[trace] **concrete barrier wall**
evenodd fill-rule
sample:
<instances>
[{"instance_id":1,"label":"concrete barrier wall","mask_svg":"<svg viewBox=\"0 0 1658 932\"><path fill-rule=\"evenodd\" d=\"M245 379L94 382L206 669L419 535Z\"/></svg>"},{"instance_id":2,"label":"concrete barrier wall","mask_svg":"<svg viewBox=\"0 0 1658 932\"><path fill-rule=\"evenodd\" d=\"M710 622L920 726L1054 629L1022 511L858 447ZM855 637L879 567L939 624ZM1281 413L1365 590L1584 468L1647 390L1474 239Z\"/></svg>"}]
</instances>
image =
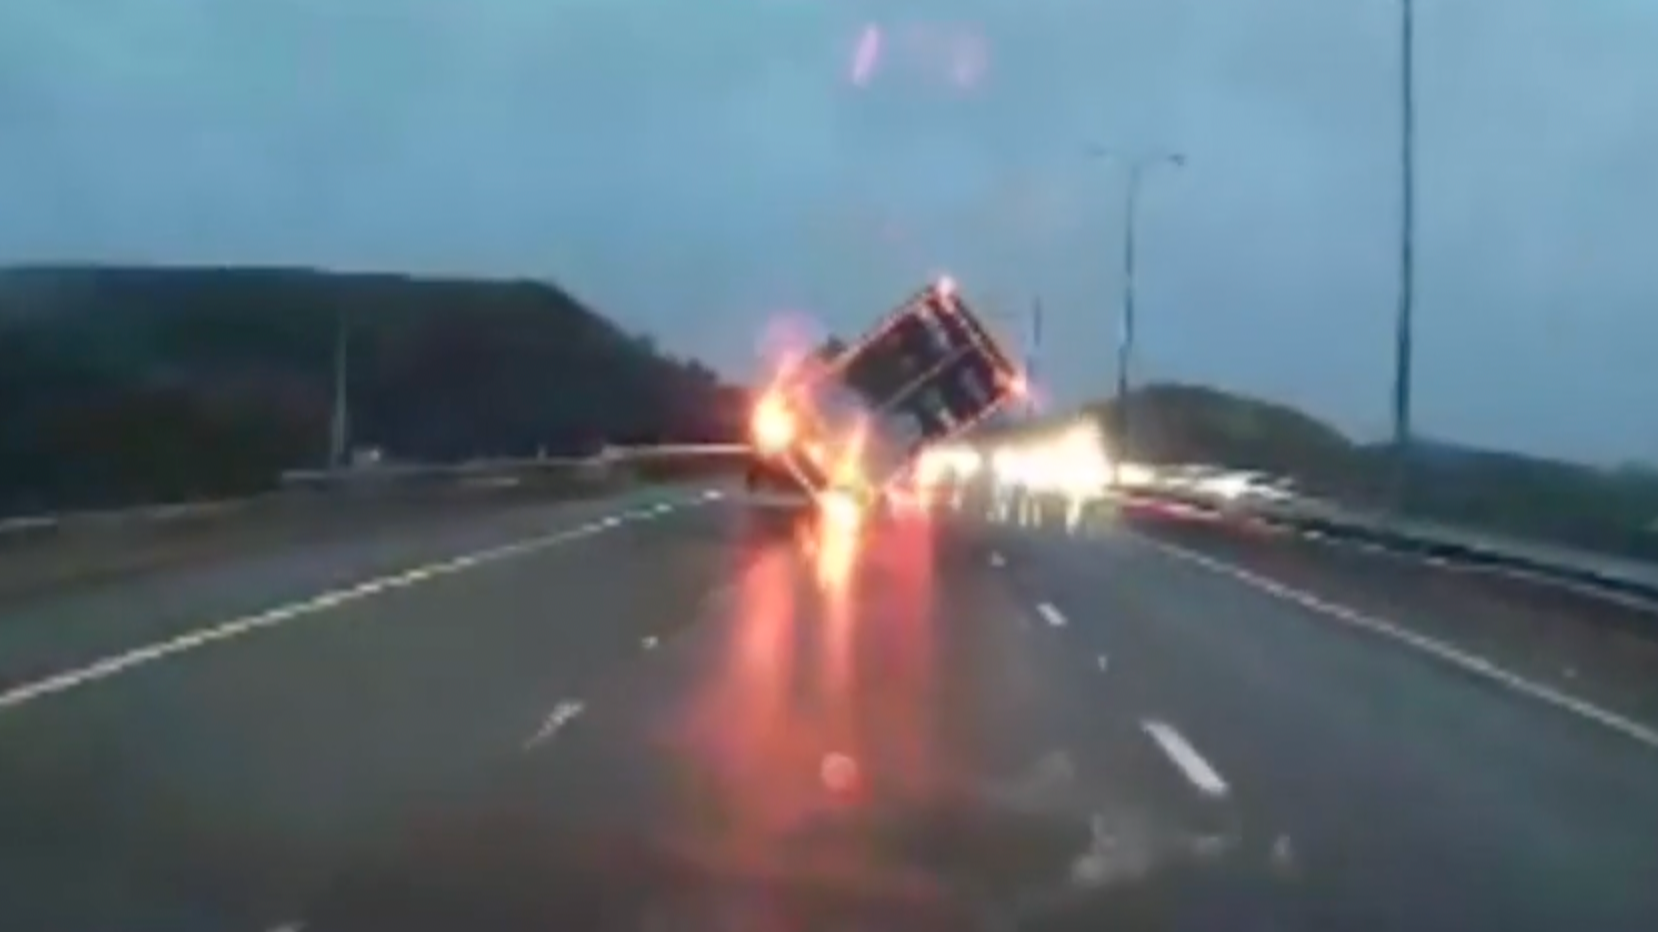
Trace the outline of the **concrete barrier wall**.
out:
<instances>
[{"instance_id":1,"label":"concrete barrier wall","mask_svg":"<svg viewBox=\"0 0 1658 932\"><path fill-rule=\"evenodd\" d=\"M0 523L0 601L31 596L147 570L354 533L365 529L446 520L482 510L601 494L625 488L632 480L602 463L568 462L486 471L438 471L377 476L303 477L282 491L245 499L154 507L112 512L44 516Z\"/></svg>"},{"instance_id":2,"label":"concrete barrier wall","mask_svg":"<svg viewBox=\"0 0 1658 932\"><path fill-rule=\"evenodd\" d=\"M696 444L608 449L589 459L495 461L436 467L387 467L339 472L297 472L285 475L282 491L247 499L179 504L112 512L44 516L0 522L0 598L50 589L83 581L318 535L359 532L365 525L440 519L478 508L507 507L524 502L602 494L640 483L712 480L736 474L748 455L739 445ZM1136 490L1134 498L1212 507L1219 514L1236 514L1299 533L1344 539L1403 554L1474 564L1658 603L1658 567L1628 566L1591 554L1551 553L1530 544L1514 544L1327 509L1292 509L1207 503L1197 497Z\"/></svg>"},{"instance_id":3,"label":"concrete barrier wall","mask_svg":"<svg viewBox=\"0 0 1658 932\"><path fill-rule=\"evenodd\" d=\"M38 516L0 522L0 601L35 596L138 572L365 531L447 520L484 510L612 493L643 483L711 480L734 473L745 459L742 447L703 444L642 448L611 448L592 458L509 460L438 466L390 466L336 472L298 471L283 475L281 491L244 499L164 505L117 511Z\"/></svg>"}]
</instances>

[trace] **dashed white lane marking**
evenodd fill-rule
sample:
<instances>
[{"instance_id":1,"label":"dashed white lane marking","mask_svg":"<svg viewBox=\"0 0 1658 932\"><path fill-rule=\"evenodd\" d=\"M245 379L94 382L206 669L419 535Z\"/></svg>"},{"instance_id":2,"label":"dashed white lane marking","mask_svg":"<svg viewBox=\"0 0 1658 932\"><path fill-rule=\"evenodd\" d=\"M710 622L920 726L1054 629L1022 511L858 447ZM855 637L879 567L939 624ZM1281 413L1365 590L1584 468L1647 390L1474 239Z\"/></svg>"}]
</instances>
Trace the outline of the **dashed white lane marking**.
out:
<instances>
[{"instance_id":1,"label":"dashed white lane marking","mask_svg":"<svg viewBox=\"0 0 1658 932\"><path fill-rule=\"evenodd\" d=\"M1394 623L1324 599L1224 561L1166 542L1142 538L1163 553L1233 579L1273 596L1358 628L1388 637L1465 671L1608 728L1649 747L1658 749L1658 731L1616 713L1507 670L1484 658L1457 648L1445 642L1410 631Z\"/></svg>"},{"instance_id":2,"label":"dashed white lane marking","mask_svg":"<svg viewBox=\"0 0 1658 932\"><path fill-rule=\"evenodd\" d=\"M991 552L988 559L990 566L997 568L1005 567L1006 563L1005 559L1000 552Z\"/></svg>"},{"instance_id":3,"label":"dashed white lane marking","mask_svg":"<svg viewBox=\"0 0 1658 932\"><path fill-rule=\"evenodd\" d=\"M424 582L596 535L627 522L652 519L664 513L649 507L609 516L555 532L386 575L249 615L225 621L131 650L0 692L0 713L38 699L115 676L127 671L213 644Z\"/></svg>"},{"instance_id":4,"label":"dashed white lane marking","mask_svg":"<svg viewBox=\"0 0 1658 932\"><path fill-rule=\"evenodd\" d=\"M1224 796L1228 791L1228 786L1219 774L1175 728L1163 722L1148 720L1141 725L1183 774L1200 792L1210 796Z\"/></svg>"},{"instance_id":5,"label":"dashed white lane marking","mask_svg":"<svg viewBox=\"0 0 1658 932\"><path fill-rule=\"evenodd\" d=\"M1107 655L1102 654L1097 657L1097 663L1098 667L1101 672L1107 672L1109 663Z\"/></svg>"},{"instance_id":6,"label":"dashed white lane marking","mask_svg":"<svg viewBox=\"0 0 1658 932\"><path fill-rule=\"evenodd\" d=\"M1043 602L1036 606L1037 613L1052 627L1062 627L1067 624L1067 620L1062 613L1050 603Z\"/></svg>"},{"instance_id":7,"label":"dashed white lane marking","mask_svg":"<svg viewBox=\"0 0 1658 932\"><path fill-rule=\"evenodd\" d=\"M553 737L567 724L582 712L584 708L582 703L571 699L557 704L535 733L524 742L523 749L527 751Z\"/></svg>"},{"instance_id":8,"label":"dashed white lane marking","mask_svg":"<svg viewBox=\"0 0 1658 932\"><path fill-rule=\"evenodd\" d=\"M649 650L653 649L658 646L659 640L656 636L646 636L642 641L642 645L644 649Z\"/></svg>"}]
</instances>

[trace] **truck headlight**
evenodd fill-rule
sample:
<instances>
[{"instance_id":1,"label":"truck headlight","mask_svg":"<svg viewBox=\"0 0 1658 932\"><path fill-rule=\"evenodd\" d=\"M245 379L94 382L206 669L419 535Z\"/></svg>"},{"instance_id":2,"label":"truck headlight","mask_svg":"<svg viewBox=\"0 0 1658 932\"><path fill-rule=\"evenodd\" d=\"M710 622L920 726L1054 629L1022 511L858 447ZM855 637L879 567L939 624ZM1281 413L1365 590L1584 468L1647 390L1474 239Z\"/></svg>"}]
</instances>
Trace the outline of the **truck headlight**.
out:
<instances>
[{"instance_id":1,"label":"truck headlight","mask_svg":"<svg viewBox=\"0 0 1658 932\"><path fill-rule=\"evenodd\" d=\"M797 427L793 414L777 395L767 395L758 402L753 415L751 429L755 445L762 453L773 455L783 452L792 444L796 437Z\"/></svg>"}]
</instances>

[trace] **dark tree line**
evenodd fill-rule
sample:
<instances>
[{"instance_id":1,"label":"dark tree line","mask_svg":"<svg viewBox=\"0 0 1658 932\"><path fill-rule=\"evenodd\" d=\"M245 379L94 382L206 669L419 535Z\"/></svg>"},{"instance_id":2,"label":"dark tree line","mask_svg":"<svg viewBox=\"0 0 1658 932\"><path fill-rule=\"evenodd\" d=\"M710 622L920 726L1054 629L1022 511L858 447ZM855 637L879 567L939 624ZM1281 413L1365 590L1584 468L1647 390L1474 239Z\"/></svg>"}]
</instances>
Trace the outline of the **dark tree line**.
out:
<instances>
[{"instance_id":1,"label":"dark tree line","mask_svg":"<svg viewBox=\"0 0 1658 932\"><path fill-rule=\"evenodd\" d=\"M586 454L604 443L730 439L741 429L742 395L695 361L674 359L590 311L553 285L528 282L482 282L287 270L50 268L0 272L0 515L243 494L270 487L283 470L321 466L327 461L336 340L345 327L352 444L378 448L395 461L446 462L481 457Z\"/></svg>"}]
</instances>

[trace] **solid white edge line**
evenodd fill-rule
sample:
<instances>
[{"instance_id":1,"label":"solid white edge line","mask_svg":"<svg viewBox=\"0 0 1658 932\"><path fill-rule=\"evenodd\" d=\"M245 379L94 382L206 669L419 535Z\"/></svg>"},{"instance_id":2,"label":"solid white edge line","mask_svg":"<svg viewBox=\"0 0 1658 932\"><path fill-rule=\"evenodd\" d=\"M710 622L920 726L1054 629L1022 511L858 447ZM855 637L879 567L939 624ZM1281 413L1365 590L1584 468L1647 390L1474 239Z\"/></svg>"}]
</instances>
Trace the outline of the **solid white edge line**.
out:
<instances>
[{"instance_id":1,"label":"solid white edge line","mask_svg":"<svg viewBox=\"0 0 1658 932\"><path fill-rule=\"evenodd\" d=\"M1142 722L1143 729L1149 734L1186 778L1201 792L1210 796L1225 796L1229 787L1221 776L1185 738L1172 726L1160 721L1147 720Z\"/></svg>"},{"instance_id":2,"label":"solid white edge line","mask_svg":"<svg viewBox=\"0 0 1658 932\"><path fill-rule=\"evenodd\" d=\"M1186 561L1322 615L1392 639L1465 671L1610 729L1651 748L1658 749L1658 731L1626 717L1505 669L1482 657L1462 650L1448 643L1410 631L1396 624L1276 581L1241 567L1180 546L1141 536L1144 541L1169 556Z\"/></svg>"},{"instance_id":3,"label":"solid white edge line","mask_svg":"<svg viewBox=\"0 0 1658 932\"><path fill-rule=\"evenodd\" d=\"M1480 576L1517 581L1569 593L1639 613L1658 616L1658 602L1636 595L1617 591L1611 587L1576 581L1523 568L1400 551L1385 545L1333 536L1309 528L1292 532L1301 539L1332 548L1361 551L1371 556L1396 562L1431 567L1444 572L1466 576Z\"/></svg>"},{"instance_id":4,"label":"solid white edge line","mask_svg":"<svg viewBox=\"0 0 1658 932\"><path fill-rule=\"evenodd\" d=\"M1434 556L1400 552L1386 546L1360 541L1351 541L1309 530L1297 531L1299 538L1333 548L1355 550L1395 562L1429 566L1441 571L1466 576L1482 576L1518 581L1573 594L1648 615L1658 615L1658 602L1590 583L1579 582L1521 568Z\"/></svg>"},{"instance_id":5,"label":"solid white edge line","mask_svg":"<svg viewBox=\"0 0 1658 932\"><path fill-rule=\"evenodd\" d=\"M1036 605L1036 610L1049 625L1055 627L1062 627L1067 624L1067 620L1057 608L1050 603L1043 602Z\"/></svg>"},{"instance_id":6,"label":"solid white edge line","mask_svg":"<svg viewBox=\"0 0 1658 932\"><path fill-rule=\"evenodd\" d=\"M655 510L637 510L590 521L570 528L377 577L249 615L242 616L103 658L91 663L0 691L0 713L31 702L221 641L225 641L354 602L482 565L486 565L598 534L628 521L657 517Z\"/></svg>"}]
</instances>

